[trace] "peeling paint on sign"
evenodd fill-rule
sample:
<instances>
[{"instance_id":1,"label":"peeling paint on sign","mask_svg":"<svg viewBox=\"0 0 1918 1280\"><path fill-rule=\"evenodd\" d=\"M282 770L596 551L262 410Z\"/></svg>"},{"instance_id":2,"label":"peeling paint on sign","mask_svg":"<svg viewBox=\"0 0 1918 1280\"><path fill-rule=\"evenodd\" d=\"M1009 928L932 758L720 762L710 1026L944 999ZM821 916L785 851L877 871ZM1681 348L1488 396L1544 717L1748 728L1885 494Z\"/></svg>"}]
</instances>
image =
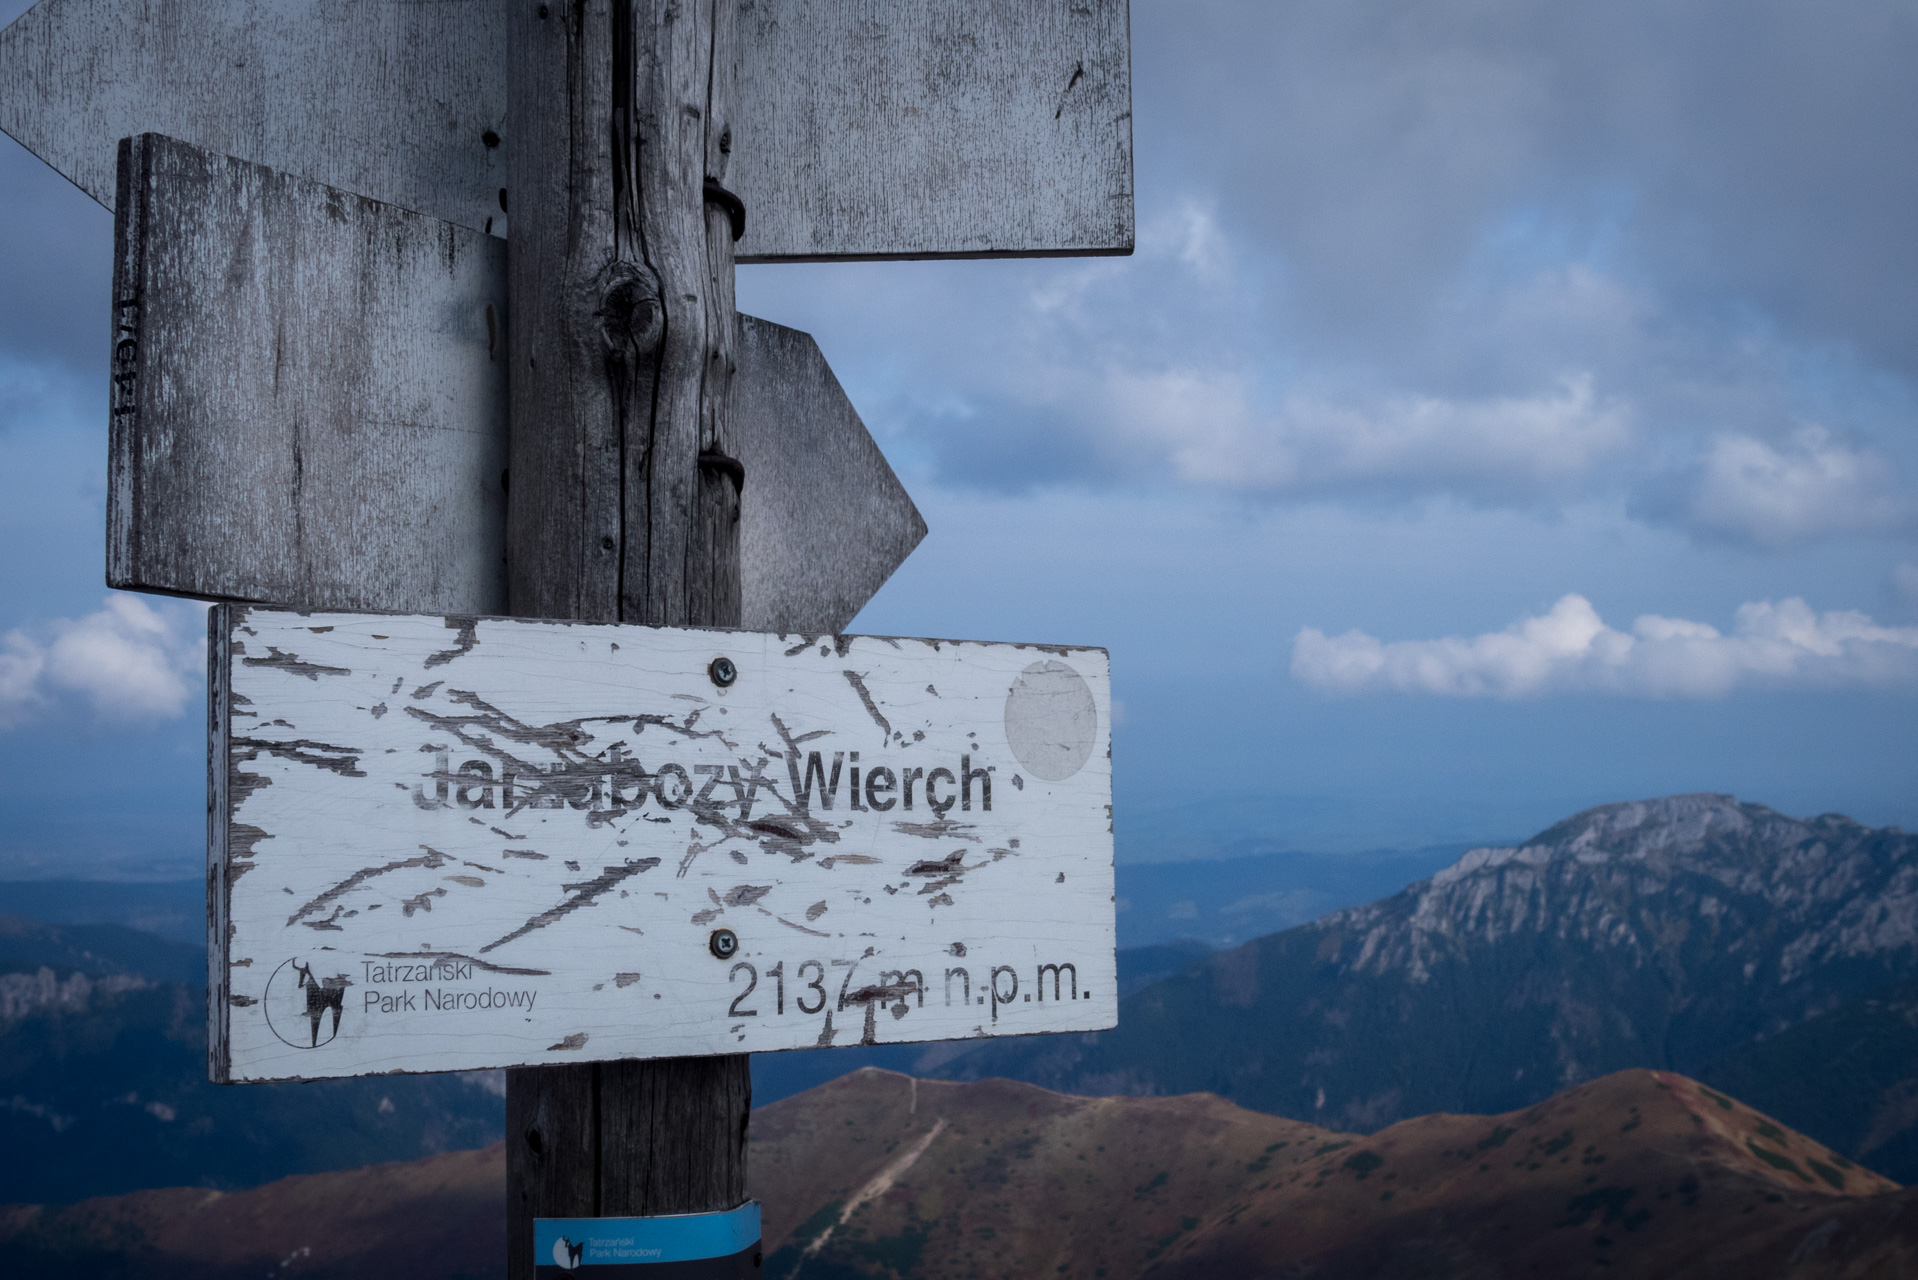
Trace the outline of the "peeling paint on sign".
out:
<instances>
[{"instance_id":1,"label":"peeling paint on sign","mask_svg":"<svg viewBox=\"0 0 1918 1280\"><path fill-rule=\"evenodd\" d=\"M221 605L212 612L211 1072L218 1081L293 1079L1103 1029L1116 1021L1107 655L1102 649L856 637L814 637L465 617L324 614ZM708 674L722 655L739 674L723 689Z\"/></svg>"}]
</instances>

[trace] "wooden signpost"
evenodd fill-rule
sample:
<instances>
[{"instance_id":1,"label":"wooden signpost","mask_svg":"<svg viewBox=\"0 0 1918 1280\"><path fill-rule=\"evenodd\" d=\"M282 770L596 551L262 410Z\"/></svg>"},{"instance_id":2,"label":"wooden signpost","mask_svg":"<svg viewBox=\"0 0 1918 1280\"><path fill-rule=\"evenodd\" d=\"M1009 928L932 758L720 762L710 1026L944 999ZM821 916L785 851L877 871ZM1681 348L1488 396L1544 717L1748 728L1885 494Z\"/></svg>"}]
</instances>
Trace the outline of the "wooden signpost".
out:
<instances>
[{"instance_id":1,"label":"wooden signpost","mask_svg":"<svg viewBox=\"0 0 1918 1280\"><path fill-rule=\"evenodd\" d=\"M115 587L209 598L288 602L319 608L506 612L507 402L505 369L506 243L493 237L154 134L124 142L116 256L107 579ZM807 334L742 315L729 412L734 454L755 482L740 499L741 626L761 630L841 631L925 535L925 524Z\"/></svg>"},{"instance_id":2,"label":"wooden signpost","mask_svg":"<svg viewBox=\"0 0 1918 1280\"><path fill-rule=\"evenodd\" d=\"M743 1260L748 1048L905 1039L1108 1026L1114 1014L1104 654L835 637L925 530L808 338L733 311L734 261L1126 253L1133 244L1126 0L206 0L44 0L0 35L0 126L117 212L109 573L116 585L288 607L215 611L210 892L214 1076L236 1080L574 1059L508 1071L509 1275L571 1259L582 1218L727 1213L705 1232ZM406 1025L429 987L450 1032ZM824 806L837 763L847 809Z\"/></svg>"}]
</instances>

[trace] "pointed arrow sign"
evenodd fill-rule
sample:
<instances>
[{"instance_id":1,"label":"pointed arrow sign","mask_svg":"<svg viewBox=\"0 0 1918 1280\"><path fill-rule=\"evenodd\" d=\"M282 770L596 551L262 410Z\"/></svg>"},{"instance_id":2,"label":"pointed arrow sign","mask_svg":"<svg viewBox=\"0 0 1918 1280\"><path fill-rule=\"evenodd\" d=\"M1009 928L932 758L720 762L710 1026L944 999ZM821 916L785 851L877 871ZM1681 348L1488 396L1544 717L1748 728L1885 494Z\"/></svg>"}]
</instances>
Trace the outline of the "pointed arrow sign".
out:
<instances>
[{"instance_id":1,"label":"pointed arrow sign","mask_svg":"<svg viewBox=\"0 0 1918 1280\"><path fill-rule=\"evenodd\" d=\"M323 608L505 612L504 242L474 231L151 134L124 145L117 230L109 488L109 584L130 589ZM746 628L814 633L840 631L926 534L926 526L807 334L743 315L732 414L746 478L740 516Z\"/></svg>"},{"instance_id":2,"label":"pointed arrow sign","mask_svg":"<svg viewBox=\"0 0 1918 1280\"><path fill-rule=\"evenodd\" d=\"M737 261L1130 253L1133 237L1127 0L742 0L739 134L732 182L748 209ZM207 0L189 5L128 0L43 0L0 34L0 127L104 204L114 204L114 149L120 138L154 131L481 231L503 231L506 205L507 0L419 3L415 0Z\"/></svg>"}]
</instances>

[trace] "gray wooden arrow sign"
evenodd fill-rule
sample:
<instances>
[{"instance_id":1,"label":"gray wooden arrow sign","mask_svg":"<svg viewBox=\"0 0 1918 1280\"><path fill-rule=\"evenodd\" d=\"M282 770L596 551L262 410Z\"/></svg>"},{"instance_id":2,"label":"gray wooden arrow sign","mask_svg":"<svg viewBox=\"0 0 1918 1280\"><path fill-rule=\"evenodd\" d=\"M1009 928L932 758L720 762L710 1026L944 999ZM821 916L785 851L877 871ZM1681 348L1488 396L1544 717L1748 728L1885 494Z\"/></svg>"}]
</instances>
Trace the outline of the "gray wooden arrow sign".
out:
<instances>
[{"instance_id":1,"label":"gray wooden arrow sign","mask_svg":"<svg viewBox=\"0 0 1918 1280\"><path fill-rule=\"evenodd\" d=\"M124 145L117 224L107 580L115 587L315 608L504 612L505 244L494 237L151 134ZM807 334L743 315L732 409L737 452L746 469L740 527L746 628L840 631L926 534L926 526Z\"/></svg>"},{"instance_id":2,"label":"gray wooden arrow sign","mask_svg":"<svg viewBox=\"0 0 1918 1280\"><path fill-rule=\"evenodd\" d=\"M1128 0L741 0L738 134L730 180L749 210L737 261L1130 253L1133 241ZM506 202L507 0L206 0L192 5L115 0L43 0L0 34L0 127L104 204L114 204L114 150L120 138L155 131L480 231L503 230Z\"/></svg>"}]
</instances>

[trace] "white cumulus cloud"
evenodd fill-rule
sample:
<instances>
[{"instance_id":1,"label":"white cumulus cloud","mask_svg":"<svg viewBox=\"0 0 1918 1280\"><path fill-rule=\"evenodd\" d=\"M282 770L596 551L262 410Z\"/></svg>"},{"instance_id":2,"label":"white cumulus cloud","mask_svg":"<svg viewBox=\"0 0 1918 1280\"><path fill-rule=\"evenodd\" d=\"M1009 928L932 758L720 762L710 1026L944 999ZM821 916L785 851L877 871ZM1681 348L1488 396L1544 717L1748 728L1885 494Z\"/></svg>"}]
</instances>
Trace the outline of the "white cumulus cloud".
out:
<instances>
[{"instance_id":1,"label":"white cumulus cloud","mask_svg":"<svg viewBox=\"0 0 1918 1280\"><path fill-rule=\"evenodd\" d=\"M1274 413L1254 409L1252 392L1241 378L1182 371L1143 375L1112 371L1102 387L1105 417L1134 440L1153 442L1185 482L1234 490L1277 493L1371 489L1535 492L1557 482L1578 479L1626 445L1632 434L1627 410L1598 396L1588 375L1576 375L1537 395L1467 399L1406 395L1357 402L1310 395L1289 396Z\"/></svg>"},{"instance_id":2,"label":"white cumulus cloud","mask_svg":"<svg viewBox=\"0 0 1918 1280\"><path fill-rule=\"evenodd\" d=\"M1785 546L1836 533L1893 532L1912 524L1912 503L1896 483L1896 472L1889 459L1877 451L1847 446L1819 427L1801 428L1783 448L1749 436L1721 434L1710 443L1690 504L1691 523L1702 529L1772 547Z\"/></svg>"},{"instance_id":3,"label":"white cumulus cloud","mask_svg":"<svg viewBox=\"0 0 1918 1280\"><path fill-rule=\"evenodd\" d=\"M105 718L121 720L159 719L180 714L196 692L204 666L204 635L196 623L201 610L184 604L157 608L140 597L116 593L107 597L102 610L79 619L60 619L32 629L14 629L0 636L0 729L15 726L68 700L78 700Z\"/></svg>"},{"instance_id":4,"label":"white cumulus cloud","mask_svg":"<svg viewBox=\"0 0 1918 1280\"><path fill-rule=\"evenodd\" d=\"M1352 693L1380 691L1513 699L1563 692L1592 692L1635 697L1713 698L1740 688L1850 688L1918 685L1918 627L1888 627L1857 611L1814 612L1801 598L1741 605L1730 635L1702 622L1643 614L1625 632L1607 625L1586 597L1569 593L1546 612L1497 632L1432 640L1387 642L1355 630L1334 637L1306 627L1295 636L1291 669L1296 680L1327 692Z\"/></svg>"}]
</instances>

